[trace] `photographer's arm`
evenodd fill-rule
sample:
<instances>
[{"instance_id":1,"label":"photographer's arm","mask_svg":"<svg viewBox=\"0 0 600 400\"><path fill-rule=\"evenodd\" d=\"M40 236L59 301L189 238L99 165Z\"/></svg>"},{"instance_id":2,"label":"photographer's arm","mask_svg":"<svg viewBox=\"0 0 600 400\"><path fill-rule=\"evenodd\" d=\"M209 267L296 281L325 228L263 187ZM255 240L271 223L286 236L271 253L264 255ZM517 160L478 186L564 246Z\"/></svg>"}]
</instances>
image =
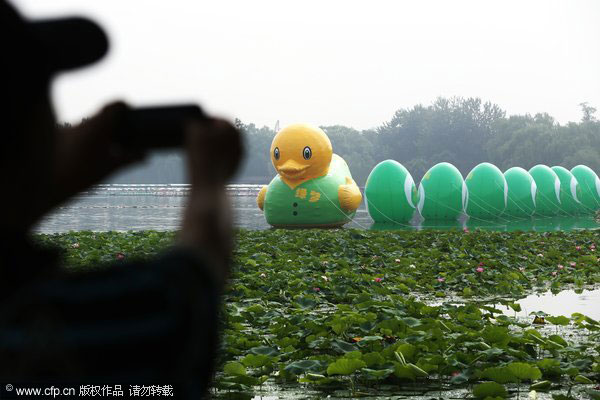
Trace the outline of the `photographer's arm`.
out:
<instances>
[{"instance_id":1,"label":"photographer's arm","mask_svg":"<svg viewBox=\"0 0 600 400\"><path fill-rule=\"evenodd\" d=\"M142 160L145 155L143 151L124 148L115 140L115 136L122 124L126 115L131 109L123 103L117 102L104 107L97 115L72 128L59 128L56 136L55 167L53 177L56 190L48 205L48 211L70 197L94 184L98 183L121 167Z\"/></svg>"},{"instance_id":2,"label":"photographer's arm","mask_svg":"<svg viewBox=\"0 0 600 400\"><path fill-rule=\"evenodd\" d=\"M179 245L197 252L201 251L203 256L209 260L209 267L215 279L223 285L229 271L229 259L232 248L232 228L230 206L225 190L225 185L239 164L242 154L242 146L240 133L230 124L221 120L215 120L208 124L190 123L186 133L186 145L188 152L188 166L192 188L185 213L179 238Z\"/></svg>"},{"instance_id":3,"label":"photographer's arm","mask_svg":"<svg viewBox=\"0 0 600 400\"><path fill-rule=\"evenodd\" d=\"M115 103L108 106L95 116L74 127L57 127L48 102L42 101L31 105L27 119L21 122L14 136L22 138L14 151L14 160L2 164L11 186L15 192L14 196L2 198L2 206L11 211L3 221L3 227L8 230L25 234L46 214L72 196L100 181L119 168L143 158L143 153L124 149L117 144L114 137L122 123L123 118L130 109L124 103Z\"/></svg>"}]
</instances>

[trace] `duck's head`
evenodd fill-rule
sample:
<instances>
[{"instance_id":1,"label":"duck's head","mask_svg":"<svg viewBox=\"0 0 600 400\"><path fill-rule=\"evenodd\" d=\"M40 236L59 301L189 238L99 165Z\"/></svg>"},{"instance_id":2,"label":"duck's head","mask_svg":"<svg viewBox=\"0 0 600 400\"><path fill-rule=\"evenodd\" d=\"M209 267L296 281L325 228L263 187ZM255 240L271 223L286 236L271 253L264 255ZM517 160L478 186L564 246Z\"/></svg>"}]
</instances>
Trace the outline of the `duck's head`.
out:
<instances>
[{"instance_id":1,"label":"duck's head","mask_svg":"<svg viewBox=\"0 0 600 400\"><path fill-rule=\"evenodd\" d=\"M306 124L293 124L279 131L274 138L271 145L271 161L283 181L293 189L307 180L327 175L332 157L332 144L323 130Z\"/></svg>"}]
</instances>

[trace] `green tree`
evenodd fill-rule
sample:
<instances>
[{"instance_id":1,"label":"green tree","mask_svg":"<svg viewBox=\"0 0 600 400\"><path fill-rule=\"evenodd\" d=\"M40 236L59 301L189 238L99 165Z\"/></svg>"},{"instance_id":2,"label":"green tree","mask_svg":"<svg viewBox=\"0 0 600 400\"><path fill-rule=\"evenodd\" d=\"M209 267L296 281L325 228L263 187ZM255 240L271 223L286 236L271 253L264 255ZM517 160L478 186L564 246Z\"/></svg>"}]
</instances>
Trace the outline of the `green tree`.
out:
<instances>
[{"instance_id":1,"label":"green tree","mask_svg":"<svg viewBox=\"0 0 600 400\"><path fill-rule=\"evenodd\" d=\"M560 125L547 113L508 116L498 105L475 98L440 98L427 106L420 104L396 111L390 120L371 130L360 131L353 128L340 125L322 126L323 130L328 134L335 152L346 160L355 180L360 186L364 185L369 174L376 164L387 159L393 159L403 164L418 183L427 170L437 163L445 161L454 164L464 176L478 163L491 162L504 171L514 165L528 169L537 164L561 165L569 169L578 164L584 164L600 173L600 122L595 119L596 109L585 103L581 103L583 115L581 122ZM270 160L270 146L276 131L268 127L259 128L254 123L246 124L236 118L235 125L244 132L246 144L246 157L235 181L241 183L267 183L276 175ZM121 183L157 183L180 182L184 180L184 165L180 153L170 153L160 156L151 155L147 163L148 167L134 170L117 178Z\"/></svg>"},{"instance_id":2,"label":"green tree","mask_svg":"<svg viewBox=\"0 0 600 400\"><path fill-rule=\"evenodd\" d=\"M579 104L582 110L582 122L589 122L596 121L595 115L594 115L597 110L597 109L593 107L588 105L588 102L583 102Z\"/></svg>"}]
</instances>

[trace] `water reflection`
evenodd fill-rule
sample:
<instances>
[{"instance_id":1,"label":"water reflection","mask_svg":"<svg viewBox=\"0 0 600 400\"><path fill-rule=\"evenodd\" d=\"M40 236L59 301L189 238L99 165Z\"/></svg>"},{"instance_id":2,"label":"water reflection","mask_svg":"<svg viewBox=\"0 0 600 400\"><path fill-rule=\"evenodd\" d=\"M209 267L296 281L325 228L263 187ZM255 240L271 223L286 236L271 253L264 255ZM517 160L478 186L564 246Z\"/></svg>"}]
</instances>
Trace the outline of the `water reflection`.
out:
<instances>
[{"instance_id":1,"label":"water reflection","mask_svg":"<svg viewBox=\"0 0 600 400\"><path fill-rule=\"evenodd\" d=\"M530 313L541 311L547 314L555 316L563 315L569 317L574 313L580 313L596 320L600 320L600 307L597 306L600 304L600 289L594 290L583 290L579 293L572 290L563 291L557 294L549 292L541 294L534 294L516 302L521 305L521 311L516 313L517 317L527 317ZM507 307L505 311L506 315L515 315L514 311Z\"/></svg>"},{"instance_id":2,"label":"water reflection","mask_svg":"<svg viewBox=\"0 0 600 400\"><path fill-rule=\"evenodd\" d=\"M466 226L466 222L462 219L454 221L447 221L425 220L421 221L419 225L419 229L424 229L447 230L463 230Z\"/></svg>"},{"instance_id":3,"label":"water reflection","mask_svg":"<svg viewBox=\"0 0 600 400\"><path fill-rule=\"evenodd\" d=\"M533 230L539 232L544 232L559 231L561 222L559 217L546 218L534 219L533 226Z\"/></svg>"},{"instance_id":4,"label":"water reflection","mask_svg":"<svg viewBox=\"0 0 600 400\"><path fill-rule=\"evenodd\" d=\"M469 218L466 222L466 226L469 230L473 230L478 229L490 231L507 231L507 225L511 222L503 220L481 220L473 218Z\"/></svg>"},{"instance_id":5,"label":"water reflection","mask_svg":"<svg viewBox=\"0 0 600 400\"><path fill-rule=\"evenodd\" d=\"M555 231L567 231L585 229L600 229L600 224L595 221L593 217L560 217L511 221L499 219L493 220L483 220L468 218L464 216L455 221L447 221L423 220L419 218L415 218L411 221L403 224L397 223L373 223L369 229L374 230L405 230L409 231L414 230L430 229L439 230L461 230L465 228L471 231L478 229L488 231L511 232L524 231L548 232Z\"/></svg>"},{"instance_id":6,"label":"water reflection","mask_svg":"<svg viewBox=\"0 0 600 400\"><path fill-rule=\"evenodd\" d=\"M414 231L419 229L419 226L408 223L381 223L375 222L370 225L369 229L376 231L393 230Z\"/></svg>"},{"instance_id":7,"label":"water reflection","mask_svg":"<svg viewBox=\"0 0 600 400\"><path fill-rule=\"evenodd\" d=\"M512 221L508 223L505 225L506 229L505 231L507 232L511 232L524 231L522 232L530 231L534 230L534 220L530 219L526 220L518 221Z\"/></svg>"},{"instance_id":8,"label":"water reflection","mask_svg":"<svg viewBox=\"0 0 600 400\"><path fill-rule=\"evenodd\" d=\"M58 208L38 225L36 232L52 233L83 230L106 231L148 230L171 231L179 228L185 203L189 189L188 185L101 185L77 196L70 202ZM545 218L517 221L508 221L504 219L493 221L484 221L463 216L456 221L444 221L424 220L417 215L409 222L401 224L389 223L373 223L363 203L354 218L345 228L381 230L406 230L411 231L425 229L448 230L462 230L465 226L470 230L478 229L500 231L534 231L543 232L560 230L599 229L600 225L591 217L572 218L568 217ZM255 201L260 185L232 185L228 187L234 212L234 223L238 227L256 230L269 229L262 212L257 206Z\"/></svg>"}]
</instances>

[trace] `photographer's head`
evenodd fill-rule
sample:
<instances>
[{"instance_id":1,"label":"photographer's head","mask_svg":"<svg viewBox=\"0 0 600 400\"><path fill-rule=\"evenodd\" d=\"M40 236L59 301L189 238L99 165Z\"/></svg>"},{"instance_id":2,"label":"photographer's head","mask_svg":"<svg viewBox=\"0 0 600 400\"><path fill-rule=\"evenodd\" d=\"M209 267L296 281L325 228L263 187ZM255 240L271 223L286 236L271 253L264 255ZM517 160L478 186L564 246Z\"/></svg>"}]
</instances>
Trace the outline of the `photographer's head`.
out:
<instances>
[{"instance_id":1,"label":"photographer's head","mask_svg":"<svg viewBox=\"0 0 600 400\"><path fill-rule=\"evenodd\" d=\"M18 197L25 182L37 188L32 195L47 194L53 187L48 187L53 164L55 141L55 119L49 96L49 89L52 77L56 73L80 67L95 62L107 52L108 42L105 34L94 22L80 18L71 18L36 21L27 21L6 1L0 0L0 46L3 60L0 64L1 102L0 114L2 121L2 143L0 154L0 161L5 184L10 186ZM19 200L26 203L31 196L25 196ZM10 199L3 199L4 204Z\"/></svg>"},{"instance_id":2,"label":"photographer's head","mask_svg":"<svg viewBox=\"0 0 600 400\"><path fill-rule=\"evenodd\" d=\"M2 112L3 121L8 122L5 126L4 140L14 144L12 150L4 148L11 153L4 155L10 158L23 143L31 145L27 139L28 124L40 121L27 121L32 109L49 115L44 117L53 117L49 103L49 86L52 76L59 72L77 68L95 62L104 56L108 48L108 41L102 29L92 22L82 18L71 18L35 21L26 21L5 0L0 0L0 43L3 53L0 78L2 86L5 107Z\"/></svg>"}]
</instances>

